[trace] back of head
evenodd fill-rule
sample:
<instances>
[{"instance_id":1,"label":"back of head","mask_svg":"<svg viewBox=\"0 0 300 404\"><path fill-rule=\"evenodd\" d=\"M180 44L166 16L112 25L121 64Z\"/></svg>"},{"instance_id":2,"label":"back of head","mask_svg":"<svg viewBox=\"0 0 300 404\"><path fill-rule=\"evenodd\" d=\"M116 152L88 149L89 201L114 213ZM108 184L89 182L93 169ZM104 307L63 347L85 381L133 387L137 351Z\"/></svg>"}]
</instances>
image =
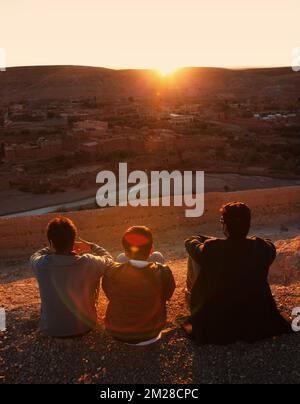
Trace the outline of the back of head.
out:
<instances>
[{"instance_id":1,"label":"back of head","mask_svg":"<svg viewBox=\"0 0 300 404\"><path fill-rule=\"evenodd\" d=\"M151 252L153 245L153 239L151 230L145 226L133 226L126 231L122 239L122 243L126 254L128 258L138 260L147 260Z\"/></svg>"},{"instance_id":2,"label":"back of head","mask_svg":"<svg viewBox=\"0 0 300 404\"><path fill-rule=\"evenodd\" d=\"M49 222L47 229L47 236L49 241L57 252L62 252L67 253L72 251L77 233L77 229L73 222L69 219L64 217L58 217Z\"/></svg>"},{"instance_id":3,"label":"back of head","mask_svg":"<svg viewBox=\"0 0 300 404\"><path fill-rule=\"evenodd\" d=\"M230 238L239 239L246 238L249 232L251 223L251 211L247 205L243 203L239 202L231 202L222 206L220 211L222 215L222 221L226 226L227 231Z\"/></svg>"}]
</instances>

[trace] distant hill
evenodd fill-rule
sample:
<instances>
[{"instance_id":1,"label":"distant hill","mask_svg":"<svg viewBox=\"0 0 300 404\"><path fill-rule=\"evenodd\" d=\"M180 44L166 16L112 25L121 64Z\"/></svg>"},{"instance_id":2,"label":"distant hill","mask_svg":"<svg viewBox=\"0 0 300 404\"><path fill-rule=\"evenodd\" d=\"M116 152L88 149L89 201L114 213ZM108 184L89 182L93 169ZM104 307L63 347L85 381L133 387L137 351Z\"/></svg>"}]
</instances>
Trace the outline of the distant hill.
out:
<instances>
[{"instance_id":1,"label":"distant hill","mask_svg":"<svg viewBox=\"0 0 300 404\"><path fill-rule=\"evenodd\" d=\"M179 70L172 76L164 78L157 72L149 70L116 70L92 67L72 66L42 66L40 67L22 67L8 68L6 72L0 72L0 98L2 102L44 99L85 98L96 96L101 99L105 100L109 99L114 100L129 96L146 98L152 96L158 92L181 95L188 95L193 96L209 94L247 95L278 96L292 96L300 93L300 73L293 72L291 68L266 68L237 70L213 68L184 68Z\"/></svg>"}]
</instances>

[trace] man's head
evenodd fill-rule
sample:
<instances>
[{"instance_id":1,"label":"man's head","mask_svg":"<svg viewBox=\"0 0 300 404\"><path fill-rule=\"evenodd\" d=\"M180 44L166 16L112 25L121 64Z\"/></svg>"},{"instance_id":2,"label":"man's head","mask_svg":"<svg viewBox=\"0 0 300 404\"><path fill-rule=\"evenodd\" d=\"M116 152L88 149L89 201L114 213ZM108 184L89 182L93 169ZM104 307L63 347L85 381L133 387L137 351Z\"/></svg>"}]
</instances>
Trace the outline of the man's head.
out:
<instances>
[{"instance_id":1,"label":"man's head","mask_svg":"<svg viewBox=\"0 0 300 404\"><path fill-rule=\"evenodd\" d=\"M122 243L125 251L126 256L131 259L140 260L147 260L152 250L153 246L153 239L151 231L148 227L142 226L135 226L128 229L125 233L122 239Z\"/></svg>"},{"instance_id":2,"label":"man's head","mask_svg":"<svg viewBox=\"0 0 300 404\"><path fill-rule=\"evenodd\" d=\"M49 222L47 229L47 235L50 245L54 248L56 252L61 253L69 253L73 250L75 239L77 235L77 229L73 222L69 219L64 217L56 218Z\"/></svg>"},{"instance_id":3,"label":"man's head","mask_svg":"<svg viewBox=\"0 0 300 404\"><path fill-rule=\"evenodd\" d=\"M222 206L220 210L222 216L221 221L223 225L225 236L236 239L246 238L249 232L251 223L251 212L249 208L246 204L239 202L231 202Z\"/></svg>"}]
</instances>

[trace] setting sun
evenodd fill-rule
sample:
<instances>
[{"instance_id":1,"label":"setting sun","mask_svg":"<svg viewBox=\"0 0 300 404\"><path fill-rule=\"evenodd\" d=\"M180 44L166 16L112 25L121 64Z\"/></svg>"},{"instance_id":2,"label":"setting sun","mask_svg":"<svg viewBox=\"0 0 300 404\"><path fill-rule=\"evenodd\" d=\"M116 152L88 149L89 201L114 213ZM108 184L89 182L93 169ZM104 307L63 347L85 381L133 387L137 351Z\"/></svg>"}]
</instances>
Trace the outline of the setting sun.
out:
<instances>
[{"instance_id":1,"label":"setting sun","mask_svg":"<svg viewBox=\"0 0 300 404\"><path fill-rule=\"evenodd\" d=\"M175 73L178 68L170 66L165 66L161 67L157 69L161 75L162 76L164 77L169 76Z\"/></svg>"}]
</instances>

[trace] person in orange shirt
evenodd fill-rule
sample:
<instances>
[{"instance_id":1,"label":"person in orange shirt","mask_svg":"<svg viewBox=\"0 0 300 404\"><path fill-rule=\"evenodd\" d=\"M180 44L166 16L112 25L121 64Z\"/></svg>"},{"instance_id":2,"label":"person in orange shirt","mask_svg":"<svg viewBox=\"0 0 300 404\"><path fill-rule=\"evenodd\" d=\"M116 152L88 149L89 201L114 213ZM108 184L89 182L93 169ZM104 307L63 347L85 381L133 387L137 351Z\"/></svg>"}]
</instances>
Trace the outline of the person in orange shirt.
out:
<instances>
[{"instance_id":1,"label":"person in orange shirt","mask_svg":"<svg viewBox=\"0 0 300 404\"><path fill-rule=\"evenodd\" d=\"M155 257L162 259L161 254L153 254L153 237L149 228L142 226L134 226L127 230L123 237L122 242L124 249L124 255L118 258L122 261L115 264L106 270L103 280L102 287L109 301L105 319L105 326L108 333L120 341L132 344L149 344L160 339L161 333L166 324L167 314L166 303L173 295L175 288L175 282L171 269L167 266L155 261Z\"/></svg>"}]
</instances>

